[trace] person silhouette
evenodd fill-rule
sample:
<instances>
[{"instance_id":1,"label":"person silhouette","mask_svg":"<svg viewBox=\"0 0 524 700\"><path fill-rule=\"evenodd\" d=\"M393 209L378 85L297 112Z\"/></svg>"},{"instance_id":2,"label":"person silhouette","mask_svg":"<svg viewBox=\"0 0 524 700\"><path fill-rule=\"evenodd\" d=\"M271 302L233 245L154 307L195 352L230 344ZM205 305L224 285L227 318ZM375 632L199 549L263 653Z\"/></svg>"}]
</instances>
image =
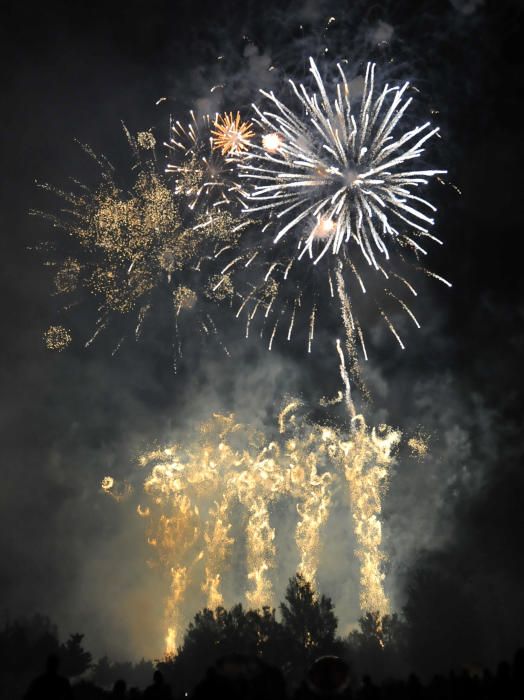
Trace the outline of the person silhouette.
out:
<instances>
[{"instance_id":1,"label":"person silhouette","mask_svg":"<svg viewBox=\"0 0 524 700\"><path fill-rule=\"evenodd\" d=\"M73 697L71 687L68 679L58 674L60 661L57 655L51 654L48 658L46 664L46 670L43 674L32 681L27 692L24 697L24 700L72 700Z\"/></svg>"},{"instance_id":2,"label":"person silhouette","mask_svg":"<svg viewBox=\"0 0 524 700\"><path fill-rule=\"evenodd\" d=\"M171 700L171 688L165 682L162 673L158 670L156 670L153 675L153 684L147 687L144 692L144 700Z\"/></svg>"}]
</instances>

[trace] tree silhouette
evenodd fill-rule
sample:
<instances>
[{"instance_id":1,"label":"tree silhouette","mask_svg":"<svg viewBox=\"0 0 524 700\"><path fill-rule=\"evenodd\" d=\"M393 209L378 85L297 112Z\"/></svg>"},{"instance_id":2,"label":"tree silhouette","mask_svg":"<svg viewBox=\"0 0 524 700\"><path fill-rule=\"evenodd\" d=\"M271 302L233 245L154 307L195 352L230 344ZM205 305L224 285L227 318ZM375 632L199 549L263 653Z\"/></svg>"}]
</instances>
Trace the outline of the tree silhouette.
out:
<instances>
[{"instance_id":1,"label":"tree silhouette","mask_svg":"<svg viewBox=\"0 0 524 700\"><path fill-rule=\"evenodd\" d=\"M187 629L182 647L178 651L177 655L160 662L158 666L177 693L187 692L191 688L201 679L207 667L214 664L219 658L230 654L239 653L258 657L271 663L278 662L280 650L279 640L281 637L280 626L275 617L275 611L267 607L260 610L245 611L240 603L229 610L220 607L215 610L205 609L197 613Z\"/></svg>"},{"instance_id":2,"label":"tree silhouette","mask_svg":"<svg viewBox=\"0 0 524 700\"><path fill-rule=\"evenodd\" d=\"M239 604L228 610L222 607L213 610L205 609L197 613L187 629L182 646L178 651L177 655L159 663L159 667L178 693L185 692L201 679L207 666L216 662L220 657L237 653L245 654L281 668L291 681L299 680L311 662L320 655L330 653L339 653L342 648L341 642L335 638L337 623L331 599L317 594L309 582L298 574L289 580L284 602L280 605L281 621L276 619L275 610L268 607L258 610L246 610Z\"/></svg>"},{"instance_id":3,"label":"tree silhouette","mask_svg":"<svg viewBox=\"0 0 524 700\"><path fill-rule=\"evenodd\" d=\"M60 645L58 653L61 663L61 670L64 675L68 677L74 677L79 676L89 669L91 665L92 658L91 654L82 648L82 641L85 635L79 634L72 634L65 644Z\"/></svg>"},{"instance_id":4,"label":"tree silhouette","mask_svg":"<svg viewBox=\"0 0 524 700\"><path fill-rule=\"evenodd\" d=\"M324 654L341 653L342 645L335 637L338 624L332 601L329 597L317 595L310 582L298 573L289 580L285 595L285 602L281 603L280 608L285 651L282 657L283 670L288 678L292 683L298 682L314 659Z\"/></svg>"},{"instance_id":5,"label":"tree silhouette","mask_svg":"<svg viewBox=\"0 0 524 700\"><path fill-rule=\"evenodd\" d=\"M31 680L42 673L49 655L55 655L61 660L61 673L69 677L79 676L89 668L91 661L91 654L82 648L83 634L73 634L64 645L59 643L57 628L46 616L34 615L33 617L20 619L7 623L0 632L0 687L8 690L8 697L20 697L27 688Z\"/></svg>"},{"instance_id":6,"label":"tree silhouette","mask_svg":"<svg viewBox=\"0 0 524 700\"><path fill-rule=\"evenodd\" d=\"M46 658L53 653L57 653L59 645L56 628L46 616L36 615L31 618L8 622L0 632L0 688L7 697L21 697L27 688L30 681L43 670Z\"/></svg>"},{"instance_id":7,"label":"tree silhouette","mask_svg":"<svg viewBox=\"0 0 524 700\"><path fill-rule=\"evenodd\" d=\"M130 662L113 662L109 660L107 656L103 656L92 667L90 677L91 681L105 688L112 688L117 680L125 679L129 687L144 688L150 683L155 669L155 665L152 661L148 661L144 659L134 664Z\"/></svg>"},{"instance_id":8,"label":"tree silhouette","mask_svg":"<svg viewBox=\"0 0 524 700\"><path fill-rule=\"evenodd\" d=\"M283 626L285 630L301 649L318 651L333 644L338 623L334 613L334 607L331 599L323 595L319 597L310 583L298 572L294 577L289 580L285 595L285 602L281 603L280 608Z\"/></svg>"},{"instance_id":9,"label":"tree silhouette","mask_svg":"<svg viewBox=\"0 0 524 700\"><path fill-rule=\"evenodd\" d=\"M359 675L369 675L378 680L394 676L407 670L405 661L406 657L405 641L406 625L397 614L380 616L379 612L368 612L359 619L359 629L351 631L347 639L347 651L353 667Z\"/></svg>"}]
</instances>

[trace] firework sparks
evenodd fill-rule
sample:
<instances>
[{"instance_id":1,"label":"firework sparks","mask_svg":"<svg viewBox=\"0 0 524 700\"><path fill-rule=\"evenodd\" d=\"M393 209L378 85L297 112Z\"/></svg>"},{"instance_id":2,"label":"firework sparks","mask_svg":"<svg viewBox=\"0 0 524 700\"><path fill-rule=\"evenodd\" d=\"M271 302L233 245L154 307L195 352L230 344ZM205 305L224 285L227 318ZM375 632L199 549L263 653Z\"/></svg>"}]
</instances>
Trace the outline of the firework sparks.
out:
<instances>
[{"instance_id":1,"label":"firework sparks","mask_svg":"<svg viewBox=\"0 0 524 700\"><path fill-rule=\"evenodd\" d=\"M423 459L427 455L429 448L428 441L429 443L429 437L422 433L417 434L419 435L415 435L410 438L407 443L411 451L412 455L419 459Z\"/></svg>"},{"instance_id":2,"label":"firework sparks","mask_svg":"<svg viewBox=\"0 0 524 700\"><path fill-rule=\"evenodd\" d=\"M238 181L236 165L240 149L223 152L223 148L218 146L212 131L212 123L208 114L198 118L190 111L190 120L187 126L176 120L171 124L170 139L166 145L173 157L166 167L167 173L174 178L176 193L188 198L190 208L194 209L202 202L207 209L222 205L226 206L239 199L241 189Z\"/></svg>"},{"instance_id":3,"label":"firework sparks","mask_svg":"<svg viewBox=\"0 0 524 700\"><path fill-rule=\"evenodd\" d=\"M45 342L46 348L53 351L60 352L69 346L72 340L71 334L65 327L58 325L48 327L45 333Z\"/></svg>"},{"instance_id":4,"label":"firework sparks","mask_svg":"<svg viewBox=\"0 0 524 700\"><path fill-rule=\"evenodd\" d=\"M246 602L252 609L273 603L272 575L278 554L275 545L274 504L285 498L295 503L297 515L294 537L299 557L298 569L310 582L315 583L327 520L334 502L345 491L339 487L345 483L357 545L356 556L360 566L360 603L363 610L388 612L389 604L384 588L382 537L380 520L382 500L400 433L385 426L369 430L361 416L353 417L351 431L308 422L302 415L300 402L292 401L280 412L277 431L272 439L250 426L238 423L233 415L216 415L183 444L176 444L144 454L138 462L149 472L144 481L148 504L138 506L137 511L148 523L148 540L168 574L170 591L166 607L166 647L168 653L175 653L185 621L184 601L196 594L204 595L203 605L213 608L223 604L222 582L231 560L236 538L232 517L241 511L242 529L246 534ZM119 494L121 489L107 476L101 487L111 495Z\"/></svg>"},{"instance_id":5,"label":"firework sparks","mask_svg":"<svg viewBox=\"0 0 524 700\"><path fill-rule=\"evenodd\" d=\"M182 313L193 311L202 316L200 326L215 333L215 324L209 321L209 310L205 303L209 296L201 293L208 279L219 270L210 270L218 250L226 248L233 249L248 222L239 223L229 209L208 206L209 202L203 201L201 206L195 206L196 192L183 190L182 184L174 193L169 178L159 166L155 148L156 140L150 131L140 133L135 137L125 130L133 155L133 183L129 189L123 190L116 183L117 177L113 167L104 157L99 158L86 148L87 153L95 159L101 174L99 184L92 190L79 184L77 192L67 193L48 188L66 200L68 206L59 218L44 214L53 224L66 232L77 254L65 258L64 262L47 262L56 270L54 279L56 295L67 298L64 307L65 312L81 301L83 293L96 299L100 312L94 333L86 342L87 347L114 321L121 317L134 316L135 338L140 338L146 320L152 309L163 299L171 306L176 341L173 346L175 357L181 353L178 322ZM46 334L46 344L53 349L63 349L67 344L67 334L50 329ZM115 352L121 347L122 337L115 346Z\"/></svg>"},{"instance_id":6,"label":"firework sparks","mask_svg":"<svg viewBox=\"0 0 524 700\"><path fill-rule=\"evenodd\" d=\"M264 108L254 107L257 117L253 120L261 132L261 143L254 142L238 165L246 211L268 217L263 231L274 228L274 249L255 241L259 264L264 266L264 280L275 279L282 304L274 304L273 314L294 316L298 305L302 307L302 324L311 317L312 309L296 303L307 287L325 308L333 295L336 272L344 276L352 307L360 294L375 298L379 294L384 298L374 304L377 315L382 318L402 349L404 344L392 320L396 312L405 313L416 326L420 325L410 307L402 297L407 290L416 295L416 290L405 277L405 270L416 269L450 286L444 278L420 267L419 258L426 255L424 240L440 241L429 231L434 222L435 206L421 195L421 190L443 170L429 169L415 165L424 153L426 143L438 135L439 130L428 122L402 130L402 124L411 101L408 83L377 88L376 64L367 64L362 97L350 101L350 85L341 66L337 66L341 81L333 87L325 86L314 60L309 61L315 85L314 91L289 81L298 109L283 103L273 93L261 92L269 105ZM345 301L338 296L344 324L353 338L350 342L354 352L357 340L365 357L364 335L355 315L348 326ZM253 305L259 300L257 290L248 292ZM415 255L415 266L406 258L410 253ZM269 319L268 336L275 326ZM382 308L386 304L392 307L391 314ZM310 351L313 339L308 337L307 342Z\"/></svg>"},{"instance_id":7,"label":"firework sparks","mask_svg":"<svg viewBox=\"0 0 524 700\"><path fill-rule=\"evenodd\" d=\"M318 93L309 94L303 85L290 84L303 109L309 117L307 121L294 113L271 93L262 92L277 112L256 110L258 124L266 133L261 147L254 147L240 166L241 176L250 180L254 185L246 195L251 210L270 210L281 220L290 219L277 231L275 243L309 217L319 217L322 223L320 236L318 223L300 239L299 246L313 257L313 242L320 237L325 241L315 263L329 250L338 255L343 243L356 242L368 263L378 268L376 253L389 257L387 242L402 235L396 227L402 220L414 233L428 235L435 206L414 193L427 179L445 171L410 168L410 162L422 155L424 143L439 132L427 122L394 138L392 133L412 100L405 95L409 85L386 87L375 96L375 64L367 65L360 111L355 118L350 100L350 89L342 68L338 66L343 83L336 85L336 98L330 101L316 64L310 58L310 69L316 82Z\"/></svg>"},{"instance_id":8,"label":"firework sparks","mask_svg":"<svg viewBox=\"0 0 524 700\"><path fill-rule=\"evenodd\" d=\"M214 139L213 147L218 150L221 150L222 155L235 155L247 151L250 144L250 140L255 136L251 123L242 121L240 113L238 111L234 117L232 113L222 115L218 115L213 124L214 128L212 132Z\"/></svg>"},{"instance_id":9,"label":"firework sparks","mask_svg":"<svg viewBox=\"0 0 524 700\"><path fill-rule=\"evenodd\" d=\"M105 476L101 482L101 488L104 493L112 497L114 500L118 502L126 500L132 494L132 489L131 485L125 482L117 483L113 477L109 476Z\"/></svg>"},{"instance_id":10,"label":"firework sparks","mask_svg":"<svg viewBox=\"0 0 524 700\"><path fill-rule=\"evenodd\" d=\"M281 136L277 133L268 133L263 135L262 140L262 144L264 149L269 153L276 153L280 148L282 144L282 140Z\"/></svg>"}]
</instances>

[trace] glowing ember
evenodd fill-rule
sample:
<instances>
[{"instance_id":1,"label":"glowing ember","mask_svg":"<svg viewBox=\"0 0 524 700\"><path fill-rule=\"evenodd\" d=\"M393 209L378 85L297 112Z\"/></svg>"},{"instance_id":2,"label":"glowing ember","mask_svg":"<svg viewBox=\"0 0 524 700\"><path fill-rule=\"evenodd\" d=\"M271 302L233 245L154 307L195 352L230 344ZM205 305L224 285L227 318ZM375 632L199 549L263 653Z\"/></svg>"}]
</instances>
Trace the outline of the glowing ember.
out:
<instances>
[{"instance_id":1,"label":"glowing ember","mask_svg":"<svg viewBox=\"0 0 524 700\"><path fill-rule=\"evenodd\" d=\"M278 151L282 144L282 140L281 136L277 133L269 133L263 135L262 142L263 148L270 153L274 153Z\"/></svg>"}]
</instances>

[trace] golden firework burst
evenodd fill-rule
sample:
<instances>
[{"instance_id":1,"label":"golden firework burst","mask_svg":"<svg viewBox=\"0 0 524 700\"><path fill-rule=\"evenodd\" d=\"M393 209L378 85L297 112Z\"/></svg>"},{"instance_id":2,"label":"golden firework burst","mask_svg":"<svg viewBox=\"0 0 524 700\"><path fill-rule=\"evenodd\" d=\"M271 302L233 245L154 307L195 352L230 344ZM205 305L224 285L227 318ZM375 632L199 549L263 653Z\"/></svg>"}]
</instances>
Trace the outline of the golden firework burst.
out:
<instances>
[{"instance_id":1,"label":"golden firework burst","mask_svg":"<svg viewBox=\"0 0 524 700\"><path fill-rule=\"evenodd\" d=\"M241 116L238 111L234 117L231 111L230 114L218 115L213 124L214 128L212 134L214 139L213 144L213 150L221 150L222 155L227 155L238 154L247 150L249 140L255 135L250 122L241 121Z\"/></svg>"},{"instance_id":2,"label":"golden firework burst","mask_svg":"<svg viewBox=\"0 0 524 700\"><path fill-rule=\"evenodd\" d=\"M248 219L239 220L228 198L235 187L232 175L236 168L236 161L211 152L210 121L207 116L202 123L207 129L205 140L195 119L185 130L178 122L173 131L172 144L184 154L170 170L177 175L175 189L163 170L156 149L156 141L151 129L134 135L123 127L131 150L131 168L125 179L127 187L120 187L118 174L105 156L97 156L88 146L83 148L99 169L99 181L92 189L75 181L76 186L70 193L45 184L41 187L59 196L67 204L58 215L32 211L66 233L74 242L74 254L61 259L61 247L51 243L44 248L53 255L44 262L54 271L54 295L66 297L62 311L67 313L88 296L96 298L98 314L95 330L83 344L88 347L114 320L123 331L112 353L117 352L127 334L133 331L120 321L124 316L134 320L134 336L137 340L141 337L145 321L158 301L172 297L174 330L178 335L180 312L193 309L202 333L217 335L217 329L210 315L209 302L216 302L232 296L230 279L223 281L221 295L201 293L213 277L213 287L225 276L224 271L215 279L235 252L243 230L252 222ZM61 326L53 326L45 332L44 342L49 350L61 351L71 343L71 334ZM173 347L177 358L182 354L182 344L179 338Z\"/></svg>"},{"instance_id":3,"label":"golden firework burst","mask_svg":"<svg viewBox=\"0 0 524 700\"><path fill-rule=\"evenodd\" d=\"M45 344L48 350L60 352L66 348L72 342L72 336L68 329L60 325L49 326L44 335Z\"/></svg>"}]
</instances>

